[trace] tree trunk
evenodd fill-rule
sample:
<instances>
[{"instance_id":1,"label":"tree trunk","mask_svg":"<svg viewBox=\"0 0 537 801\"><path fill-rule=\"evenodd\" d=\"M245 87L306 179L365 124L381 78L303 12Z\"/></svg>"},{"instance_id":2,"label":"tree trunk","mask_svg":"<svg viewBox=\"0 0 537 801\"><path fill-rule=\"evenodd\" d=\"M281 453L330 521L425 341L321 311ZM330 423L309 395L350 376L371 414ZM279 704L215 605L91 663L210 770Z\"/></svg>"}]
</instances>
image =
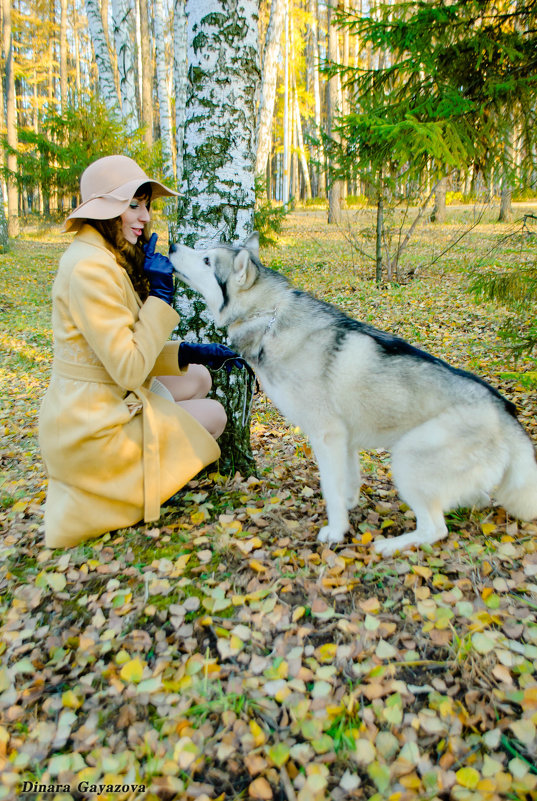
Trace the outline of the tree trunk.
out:
<instances>
[{"instance_id":1,"label":"tree trunk","mask_svg":"<svg viewBox=\"0 0 537 801\"><path fill-rule=\"evenodd\" d=\"M144 128L144 140L148 148L152 148L153 144L153 95L152 91L153 81L153 74L150 41L149 16L148 0L139 0L140 18L140 46L142 70L141 79L141 121Z\"/></svg>"},{"instance_id":2,"label":"tree trunk","mask_svg":"<svg viewBox=\"0 0 537 801\"><path fill-rule=\"evenodd\" d=\"M185 0L175 0L174 5L173 36L174 70L175 112L176 185L180 187L183 177L183 155L187 90L187 37L188 25L186 13ZM178 227L177 214L168 216L168 230L170 243L178 240L177 225ZM174 207L177 209L177 202Z\"/></svg>"},{"instance_id":3,"label":"tree trunk","mask_svg":"<svg viewBox=\"0 0 537 801\"><path fill-rule=\"evenodd\" d=\"M319 48L319 28L318 21L319 15L318 0L309 0L309 8L311 24L310 33L312 43L313 65L313 81L315 133L315 138L318 143L315 147L314 153L317 163L316 171L317 173L317 178L316 195L322 197L326 196L326 175L324 167L324 155L321 140L321 94L319 72L320 61Z\"/></svg>"},{"instance_id":4,"label":"tree trunk","mask_svg":"<svg viewBox=\"0 0 537 801\"><path fill-rule=\"evenodd\" d=\"M129 0L112 0L114 33L119 79L122 117L129 132L133 132L139 127L138 112L136 97L135 68L134 49L135 33L134 7Z\"/></svg>"},{"instance_id":5,"label":"tree trunk","mask_svg":"<svg viewBox=\"0 0 537 801\"><path fill-rule=\"evenodd\" d=\"M169 97L166 82L167 69L166 64L162 0L154 0L153 12L154 16L154 24L157 80L157 90L159 106L160 136L161 140L163 171L165 179L169 182L175 183L175 174L173 162L172 130Z\"/></svg>"},{"instance_id":6,"label":"tree trunk","mask_svg":"<svg viewBox=\"0 0 537 801\"><path fill-rule=\"evenodd\" d=\"M309 166L305 151L298 98L298 93L295 85L294 90L294 109L295 125L297 138L298 152L304 180L305 197L308 201L312 196L311 184L309 170Z\"/></svg>"},{"instance_id":7,"label":"tree trunk","mask_svg":"<svg viewBox=\"0 0 537 801\"><path fill-rule=\"evenodd\" d=\"M3 26L3 48L5 56L5 91L7 140L8 150L6 160L6 164L8 172L7 183L8 217L8 235L13 238L19 235L18 199L18 192L16 178L18 167L17 153L18 149L18 141L14 67L14 53L11 20L11 7L10 0L2 0Z\"/></svg>"},{"instance_id":8,"label":"tree trunk","mask_svg":"<svg viewBox=\"0 0 537 801\"><path fill-rule=\"evenodd\" d=\"M290 179L291 175L290 170L291 166L290 149L289 102L289 15L288 0L285 0L285 18L284 51L284 106L283 129L283 182L282 197L284 205L288 204L290 199Z\"/></svg>"},{"instance_id":9,"label":"tree trunk","mask_svg":"<svg viewBox=\"0 0 537 801\"><path fill-rule=\"evenodd\" d=\"M183 153L187 90L187 32L188 28L185 4L185 0L175 0L174 9L174 77L175 99L176 147L176 176L178 185L182 183L183 169Z\"/></svg>"},{"instance_id":10,"label":"tree trunk","mask_svg":"<svg viewBox=\"0 0 537 801\"><path fill-rule=\"evenodd\" d=\"M60 88L61 108L63 112L68 107L68 96L67 53L67 14L68 16L67 0L61 0L60 15L60 78Z\"/></svg>"},{"instance_id":11,"label":"tree trunk","mask_svg":"<svg viewBox=\"0 0 537 801\"><path fill-rule=\"evenodd\" d=\"M118 115L120 111L119 99L117 94L115 80L106 36L104 30L98 0L85 0L89 28L98 70L100 93L108 110L112 114Z\"/></svg>"},{"instance_id":12,"label":"tree trunk","mask_svg":"<svg viewBox=\"0 0 537 801\"><path fill-rule=\"evenodd\" d=\"M447 181L447 177L443 177L437 184L436 186L434 207L431 216L431 221L442 224L446 222L446 203Z\"/></svg>"},{"instance_id":13,"label":"tree trunk","mask_svg":"<svg viewBox=\"0 0 537 801\"><path fill-rule=\"evenodd\" d=\"M7 220L5 215L2 183L0 180L0 253L6 253L9 249L9 241Z\"/></svg>"},{"instance_id":14,"label":"tree trunk","mask_svg":"<svg viewBox=\"0 0 537 801\"><path fill-rule=\"evenodd\" d=\"M376 229L376 280L377 284L380 284L382 280L382 241L384 222L384 215L382 189L379 193L377 204Z\"/></svg>"},{"instance_id":15,"label":"tree trunk","mask_svg":"<svg viewBox=\"0 0 537 801\"><path fill-rule=\"evenodd\" d=\"M253 229L255 157L255 102L259 79L258 52L258 0L244 0L231 4L225 0L187 0L187 11L189 26L189 87L187 99L184 150L184 172L178 214L178 237L186 245L204 247L220 241L237 243L243 241ZM229 423L221 439L223 470L237 470L246 475L255 470L249 439L249 410L252 388L246 372L233 370L229 377L224 370L213 374L215 396L225 404ZM222 333L218 332L198 296L186 289L175 300L182 318L180 334L191 339L222 341Z\"/></svg>"},{"instance_id":16,"label":"tree trunk","mask_svg":"<svg viewBox=\"0 0 537 801\"><path fill-rule=\"evenodd\" d=\"M328 201L329 199L328 224L340 224L342 219L342 181L334 179L330 173L329 180ZM338 76L333 76L328 82L328 108L327 121L329 133L337 143L340 137L333 131L335 120L339 113L338 102ZM328 34L329 42L328 57L330 62L337 62L337 53L338 37L337 28L332 23L332 6L329 1L328 8Z\"/></svg>"},{"instance_id":17,"label":"tree trunk","mask_svg":"<svg viewBox=\"0 0 537 801\"><path fill-rule=\"evenodd\" d=\"M272 130L276 92L279 56L281 48L281 40L286 4L285 0L272 0L270 14L270 18L265 41L262 64L262 76L256 137L257 143L257 151L255 171L257 176L265 174L272 138Z\"/></svg>"}]
</instances>

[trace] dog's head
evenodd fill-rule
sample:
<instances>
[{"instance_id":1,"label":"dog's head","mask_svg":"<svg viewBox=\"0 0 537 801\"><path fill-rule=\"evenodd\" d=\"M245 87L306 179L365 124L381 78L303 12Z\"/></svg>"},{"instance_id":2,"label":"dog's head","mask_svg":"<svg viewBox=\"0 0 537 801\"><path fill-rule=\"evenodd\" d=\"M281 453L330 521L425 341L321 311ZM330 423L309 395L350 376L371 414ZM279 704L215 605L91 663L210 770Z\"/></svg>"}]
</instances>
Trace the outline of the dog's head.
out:
<instances>
[{"instance_id":1,"label":"dog's head","mask_svg":"<svg viewBox=\"0 0 537 801\"><path fill-rule=\"evenodd\" d=\"M258 271L259 238L255 231L241 247L232 247L223 243L205 250L195 250L180 244L173 244L170 248L169 258L178 277L202 295L217 324L224 327L227 323L233 300L239 293L250 289L257 279Z\"/></svg>"}]
</instances>

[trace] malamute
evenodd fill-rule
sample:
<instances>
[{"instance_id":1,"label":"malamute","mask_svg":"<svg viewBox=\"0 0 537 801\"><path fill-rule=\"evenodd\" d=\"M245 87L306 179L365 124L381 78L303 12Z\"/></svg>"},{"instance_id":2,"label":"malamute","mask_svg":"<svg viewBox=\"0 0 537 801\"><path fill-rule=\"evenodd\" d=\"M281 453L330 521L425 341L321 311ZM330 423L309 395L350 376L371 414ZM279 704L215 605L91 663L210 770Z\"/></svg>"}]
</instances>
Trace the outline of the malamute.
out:
<instances>
[{"instance_id":1,"label":"malamute","mask_svg":"<svg viewBox=\"0 0 537 801\"><path fill-rule=\"evenodd\" d=\"M443 512L462 505L488 504L490 491L511 515L528 520L537 517L537 468L533 445L516 419L515 406L479 377L454 367L398 338L350 318L334 307L292 287L285 277L259 263L256 233L240 248L221 245L200 252L181 245L171 245L170 258L179 277L203 295L218 327L226 328L231 344L254 369L266 393L286 417L301 428L309 438L318 463L329 523L319 533L320 542L341 543L349 527L348 510L358 503L360 487L359 450L381 448L391 450L393 479L402 499L412 508L416 517L416 531L374 543L377 551L386 555L408 548L440 540L448 535Z\"/></svg>"}]
</instances>

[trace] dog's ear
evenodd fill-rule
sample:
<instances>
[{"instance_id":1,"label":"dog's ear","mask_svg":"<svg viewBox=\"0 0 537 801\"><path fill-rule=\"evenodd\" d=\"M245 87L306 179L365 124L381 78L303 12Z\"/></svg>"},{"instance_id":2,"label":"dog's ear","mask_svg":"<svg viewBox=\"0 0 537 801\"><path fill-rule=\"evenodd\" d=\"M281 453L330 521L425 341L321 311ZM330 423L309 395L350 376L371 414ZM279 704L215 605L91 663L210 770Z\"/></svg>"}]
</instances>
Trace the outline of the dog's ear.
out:
<instances>
[{"instance_id":1,"label":"dog's ear","mask_svg":"<svg viewBox=\"0 0 537 801\"><path fill-rule=\"evenodd\" d=\"M246 248L252 252L256 258L259 258L259 233L255 230L245 241L242 247Z\"/></svg>"},{"instance_id":2,"label":"dog's ear","mask_svg":"<svg viewBox=\"0 0 537 801\"><path fill-rule=\"evenodd\" d=\"M235 257L233 266L235 274L235 278L238 285L244 289L248 289L254 282L256 277L257 269L255 265L250 258L250 252L243 247Z\"/></svg>"}]
</instances>

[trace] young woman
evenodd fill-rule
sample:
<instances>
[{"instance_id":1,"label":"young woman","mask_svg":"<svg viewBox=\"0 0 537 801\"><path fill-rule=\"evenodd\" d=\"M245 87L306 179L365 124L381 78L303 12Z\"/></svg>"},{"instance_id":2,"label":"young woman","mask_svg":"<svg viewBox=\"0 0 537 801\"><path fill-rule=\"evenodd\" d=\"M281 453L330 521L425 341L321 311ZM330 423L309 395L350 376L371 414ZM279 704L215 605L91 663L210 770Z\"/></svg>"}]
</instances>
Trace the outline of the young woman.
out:
<instances>
[{"instance_id":1,"label":"young woman","mask_svg":"<svg viewBox=\"0 0 537 801\"><path fill-rule=\"evenodd\" d=\"M66 547L118 528L159 519L160 505L220 454L216 440L227 424L222 404L206 397L212 383L208 367L217 368L235 360L236 354L225 346L168 341L180 318L172 305L174 282L170 260L155 251L156 235L148 239L147 228L150 218L150 202L157 197L177 194L149 177L133 160L120 155L104 157L91 164L81 176L81 203L67 218L65 229L77 233L62 257L52 291L53 311L54 357L50 382L41 407L39 431L41 449L49 477L45 514L45 539L49 547Z\"/></svg>"}]
</instances>

